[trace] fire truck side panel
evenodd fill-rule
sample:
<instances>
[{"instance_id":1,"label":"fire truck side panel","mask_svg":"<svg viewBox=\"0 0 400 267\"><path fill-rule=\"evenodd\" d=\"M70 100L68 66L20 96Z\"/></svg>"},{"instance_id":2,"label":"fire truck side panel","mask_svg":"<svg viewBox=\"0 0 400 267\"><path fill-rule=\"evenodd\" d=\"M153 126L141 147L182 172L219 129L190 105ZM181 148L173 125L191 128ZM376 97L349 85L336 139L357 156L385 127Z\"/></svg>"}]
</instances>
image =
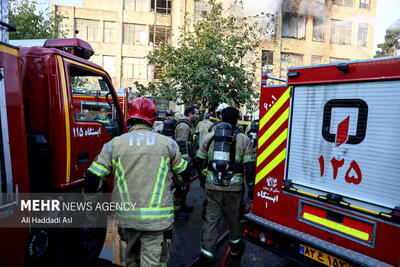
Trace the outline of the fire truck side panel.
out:
<instances>
[{"instance_id":1,"label":"fire truck side panel","mask_svg":"<svg viewBox=\"0 0 400 267\"><path fill-rule=\"evenodd\" d=\"M388 264L396 266L400 264L399 250L400 229L398 222L398 210L393 209L399 205L398 152L398 119L398 82L394 79L400 79L400 57L362 62L350 62L343 68L335 65L306 68L294 68L289 71L289 85L292 91L289 123L282 117L275 116L277 113L284 114L277 101L270 106L271 100L280 99L275 94L276 87L263 87L261 91L259 140L257 155L257 170L253 210L247 218L256 231L251 233L253 239L258 237L258 242L266 244L273 251L307 264L316 262L302 255L303 244L310 246L347 262L369 266ZM334 168L327 169L332 165L330 153L323 162L318 153L311 154L310 148L317 147L323 142L332 143L331 148L325 151L337 151L340 146L345 150L338 161L353 155L353 160L362 162L363 178L369 182L378 182L360 189L354 188L347 190L343 187L360 185L349 181L359 178L357 167L350 161L346 169L353 168L350 172L336 170L337 180L333 179L334 175ZM332 99L342 99L337 107L333 105L331 122L324 127L312 118L320 111L324 114L324 106ZM285 155L275 153L285 148L273 130L283 130L287 127L289 140L285 136L281 136L288 145ZM323 167L333 182L337 182L342 179L344 183L339 186L328 186L330 182L320 182ZM308 89L319 86L320 91L312 90L300 100L297 89ZM368 123L366 129L358 129L357 123L361 123L367 119ZM323 99L314 96L319 94L326 96L333 92L332 87L336 90L334 95ZM310 171L311 165L308 159L316 161L317 168ZM260 242L262 230L266 234L268 241ZM359 118L354 122L346 121L347 115ZM309 111L309 117L300 112L299 103L303 109ZM349 100L357 99L356 105L348 106ZM365 114L363 101L367 103L369 114ZM263 129L263 117L269 118ZM319 105L323 107L317 110L311 107ZM357 139L361 134L365 136L364 140ZM283 249L285 242L292 244ZM361 150L363 141L367 147ZM315 138L324 134L328 137ZM338 166L345 165L334 161ZM387 167L383 168L375 167L382 165ZM274 240L273 235L280 237Z\"/></svg>"},{"instance_id":2,"label":"fire truck side panel","mask_svg":"<svg viewBox=\"0 0 400 267\"><path fill-rule=\"evenodd\" d=\"M19 63L19 52L17 48L1 43L0 44L0 67L1 71L0 88L1 105L0 110L1 118L0 129L2 157L1 172L2 183L1 192L3 197L6 193L29 192L29 183L28 162L26 143L24 113L20 75L21 67ZM23 266L25 249L29 233L29 228L18 229L6 228L0 227L0 235L3 239L0 243L0 251L8 257L0 257L0 266ZM15 200L15 196L11 195L8 199L0 199L0 224L7 224L7 220L12 218L13 210L17 209L16 203L11 203ZM9 145L6 150L7 140L3 139L8 137ZM13 237L13 240L4 239L3 237ZM7 170L10 166L12 170ZM6 178L8 182L2 180ZM10 164L7 168L6 164Z\"/></svg>"},{"instance_id":3,"label":"fire truck side panel","mask_svg":"<svg viewBox=\"0 0 400 267\"><path fill-rule=\"evenodd\" d=\"M282 190L281 186L283 181L285 164L287 134L290 90L287 86L272 86L274 87L262 88L261 92L260 109L259 131L256 167L255 196L256 201L254 201L253 210L254 214L263 214L266 208L271 219L279 221L282 215L278 205L280 196Z\"/></svg>"}]
</instances>

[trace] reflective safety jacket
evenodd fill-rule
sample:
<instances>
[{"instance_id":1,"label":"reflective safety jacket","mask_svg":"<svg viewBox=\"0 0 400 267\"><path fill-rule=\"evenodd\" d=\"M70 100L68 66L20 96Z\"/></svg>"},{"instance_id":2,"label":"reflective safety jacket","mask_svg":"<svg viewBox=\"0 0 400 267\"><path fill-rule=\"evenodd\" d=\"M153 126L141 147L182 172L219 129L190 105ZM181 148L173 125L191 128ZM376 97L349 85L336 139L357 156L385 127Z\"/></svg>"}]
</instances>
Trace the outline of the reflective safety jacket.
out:
<instances>
[{"instance_id":1,"label":"reflective safety jacket","mask_svg":"<svg viewBox=\"0 0 400 267\"><path fill-rule=\"evenodd\" d=\"M214 124L208 119L204 119L198 123L196 127L196 131L199 132L199 135L200 145L206 135L208 134L208 129Z\"/></svg>"},{"instance_id":2,"label":"reflective safety jacket","mask_svg":"<svg viewBox=\"0 0 400 267\"><path fill-rule=\"evenodd\" d=\"M187 162L181 156L177 143L172 139L157 133L151 131L151 128L145 124L136 124L125 134L115 138L105 144L97 158L92 164L88 170L104 180L110 173L114 173L112 200L118 203L130 203L132 208L126 207L116 212L121 226L143 231L158 231L172 227L174 212L173 200L171 190L171 177L175 174L181 174L187 167Z\"/></svg>"},{"instance_id":3,"label":"reflective safety jacket","mask_svg":"<svg viewBox=\"0 0 400 267\"><path fill-rule=\"evenodd\" d=\"M182 157L187 160L190 160L195 157L194 144L194 140L195 128L193 124L189 119L188 117L184 116L179 120L182 121L177 124L175 129L174 138L179 146L182 154Z\"/></svg>"},{"instance_id":4,"label":"reflective safety jacket","mask_svg":"<svg viewBox=\"0 0 400 267\"><path fill-rule=\"evenodd\" d=\"M238 133L236 136L235 157L235 164L239 169L243 170L235 172L228 186L219 186L214 184L214 174L209 168L207 171L205 189L209 190L226 191L240 191L244 189L244 164L254 162L255 158L252 152L250 139L246 135L242 133ZM212 132L207 134L204 139L200 146L200 148L197 153L197 157L211 163L213 159L214 149L214 141L211 140L216 132ZM246 177L246 182L249 184L253 182L254 177Z\"/></svg>"}]
</instances>

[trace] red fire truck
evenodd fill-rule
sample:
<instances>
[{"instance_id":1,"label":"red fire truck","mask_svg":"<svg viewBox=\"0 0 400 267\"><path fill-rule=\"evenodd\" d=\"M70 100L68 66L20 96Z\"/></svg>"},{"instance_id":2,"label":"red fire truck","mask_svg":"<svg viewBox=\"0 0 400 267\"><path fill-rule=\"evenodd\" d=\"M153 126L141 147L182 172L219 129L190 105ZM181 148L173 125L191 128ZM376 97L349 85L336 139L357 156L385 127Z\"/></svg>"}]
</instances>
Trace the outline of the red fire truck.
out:
<instances>
[{"instance_id":1,"label":"red fire truck","mask_svg":"<svg viewBox=\"0 0 400 267\"><path fill-rule=\"evenodd\" d=\"M267 86L267 77L263 77L261 96L254 202L251 212L245 216L244 230L247 239L263 247L303 265L352 266L400 266L400 165L400 140L398 136L400 124L400 57L393 57L289 69L288 74L288 84L284 86Z\"/></svg>"},{"instance_id":2,"label":"red fire truck","mask_svg":"<svg viewBox=\"0 0 400 267\"><path fill-rule=\"evenodd\" d=\"M126 124L124 118L127 109L125 97L118 98L108 74L101 67L87 61L94 51L89 44L79 39L51 39L46 41L43 47L16 47L0 42L0 110L1 122L0 148L1 158L0 166L1 176L0 221L4 226L18 207L18 193L55 192L81 192L84 173L105 142L116 136L126 132ZM22 266L27 265L42 266L46 263L51 266L88 266L99 254L102 248L105 236L105 229L58 229L0 228L0 266Z\"/></svg>"}]
</instances>

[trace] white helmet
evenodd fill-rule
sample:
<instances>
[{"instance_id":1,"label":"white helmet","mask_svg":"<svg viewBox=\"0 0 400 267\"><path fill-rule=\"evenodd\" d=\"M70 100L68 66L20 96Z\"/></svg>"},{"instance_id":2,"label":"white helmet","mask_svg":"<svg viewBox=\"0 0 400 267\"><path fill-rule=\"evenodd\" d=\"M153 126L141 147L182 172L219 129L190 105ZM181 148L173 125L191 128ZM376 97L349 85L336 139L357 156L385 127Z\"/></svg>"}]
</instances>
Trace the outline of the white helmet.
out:
<instances>
[{"instance_id":1,"label":"white helmet","mask_svg":"<svg viewBox=\"0 0 400 267\"><path fill-rule=\"evenodd\" d=\"M229 105L225 103L222 103L217 107L216 112L220 112L224 109L228 107L229 107Z\"/></svg>"}]
</instances>

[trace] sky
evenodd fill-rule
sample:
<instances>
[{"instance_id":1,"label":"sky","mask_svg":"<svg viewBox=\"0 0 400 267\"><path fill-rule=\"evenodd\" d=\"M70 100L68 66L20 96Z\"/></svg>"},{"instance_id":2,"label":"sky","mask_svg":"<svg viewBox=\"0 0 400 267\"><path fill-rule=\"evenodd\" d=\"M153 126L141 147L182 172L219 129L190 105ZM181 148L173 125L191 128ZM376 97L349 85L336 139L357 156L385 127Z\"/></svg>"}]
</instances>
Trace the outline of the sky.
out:
<instances>
[{"instance_id":1,"label":"sky","mask_svg":"<svg viewBox=\"0 0 400 267\"><path fill-rule=\"evenodd\" d=\"M375 29L374 50L377 51L377 44L384 42L384 38L386 30L389 26L397 21L400 17L400 0L377 0L377 4L375 25ZM83 3L83 0L37 0L44 6L49 6L53 3L59 5L66 5L73 6L82 7ZM261 3L266 0L243 0L243 2ZM261 6L257 4L253 6Z\"/></svg>"}]
</instances>

